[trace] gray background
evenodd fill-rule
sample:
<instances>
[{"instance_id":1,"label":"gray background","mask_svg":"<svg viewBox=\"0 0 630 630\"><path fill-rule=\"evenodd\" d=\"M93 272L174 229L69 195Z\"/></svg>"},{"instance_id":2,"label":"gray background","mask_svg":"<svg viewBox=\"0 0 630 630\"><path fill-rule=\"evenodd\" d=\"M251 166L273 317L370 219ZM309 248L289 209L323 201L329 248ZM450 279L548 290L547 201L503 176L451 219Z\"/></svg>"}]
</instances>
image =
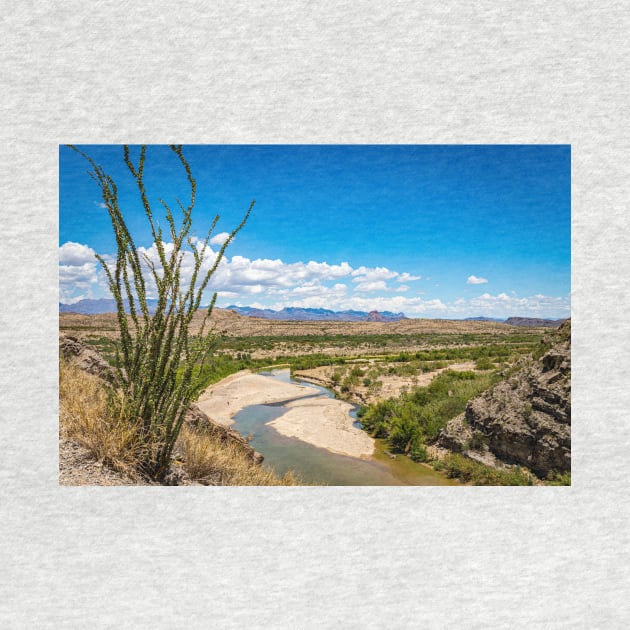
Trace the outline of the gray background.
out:
<instances>
[{"instance_id":1,"label":"gray background","mask_svg":"<svg viewBox=\"0 0 630 630\"><path fill-rule=\"evenodd\" d=\"M624 628L628 626L628 511L626 462L628 451L627 337L628 61L628 2L554 2L407 2L290 2L206 3L34 2L2 3L2 207L1 412L0 626L10 628L243 628ZM573 486L569 488L72 488L57 486L57 144L126 142L211 143L571 143L573 165Z\"/></svg>"}]
</instances>

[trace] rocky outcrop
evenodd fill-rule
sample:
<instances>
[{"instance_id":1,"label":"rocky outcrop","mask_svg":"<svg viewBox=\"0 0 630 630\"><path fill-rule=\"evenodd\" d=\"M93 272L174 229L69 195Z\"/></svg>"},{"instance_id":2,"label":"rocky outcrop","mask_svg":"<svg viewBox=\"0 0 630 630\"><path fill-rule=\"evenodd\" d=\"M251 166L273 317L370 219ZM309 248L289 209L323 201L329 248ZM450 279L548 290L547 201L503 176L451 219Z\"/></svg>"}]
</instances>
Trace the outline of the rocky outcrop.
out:
<instances>
[{"instance_id":1,"label":"rocky outcrop","mask_svg":"<svg viewBox=\"0 0 630 630\"><path fill-rule=\"evenodd\" d=\"M74 365L87 372L103 379L110 383L114 383L115 379L115 373L113 368L92 348L77 338L69 335L62 334L59 338L59 349L60 355Z\"/></svg>"},{"instance_id":2,"label":"rocky outcrop","mask_svg":"<svg viewBox=\"0 0 630 630\"><path fill-rule=\"evenodd\" d=\"M447 424L446 428L442 430L437 443L439 447L447 449L454 452L464 452L469 449L473 435L472 429L465 419L465 414L463 413L450 420Z\"/></svg>"},{"instance_id":3,"label":"rocky outcrop","mask_svg":"<svg viewBox=\"0 0 630 630\"><path fill-rule=\"evenodd\" d=\"M544 340L539 359L526 358L515 372L488 391L468 402L464 417L459 416L450 422L440 436L438 444L451 450L465 452L470 451L481 452L485 450L502 462L526 466L542 478L551 472L569 472L571 457L571 358L570 321L565 322L554 336Z\"/></svg>"}]
</instances>

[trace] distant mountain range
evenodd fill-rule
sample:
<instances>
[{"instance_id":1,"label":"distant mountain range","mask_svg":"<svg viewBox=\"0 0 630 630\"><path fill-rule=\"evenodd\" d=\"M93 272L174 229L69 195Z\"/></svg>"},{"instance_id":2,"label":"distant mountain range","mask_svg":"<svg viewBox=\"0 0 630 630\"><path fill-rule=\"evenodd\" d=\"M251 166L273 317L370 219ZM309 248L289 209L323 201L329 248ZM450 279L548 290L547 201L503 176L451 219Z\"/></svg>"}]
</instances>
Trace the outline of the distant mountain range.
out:
<instances>
[{"instance_id":1,"label":"distant mountain range","mask_svg":"<svg viewBox=\"0 0 630 630\"><path fill-rule=\"evenodd\" d=\"M376 311L367 312L351 310L335 311L319 308L308 308L286 307L278 311L270 309L259 309L248 307L228 306L225 310L230 310L244 316L278 320L309 321L339 321L362 322L368 321L381 322L393 322L408 318L402 313L394 313L387 311L380 312Z\"/></svg>"},{"instance_id":2,"label":"distant mountain range","mask_svg":"<svg viewBox=\"0 0 630 630\"><path fill-rule=\"evenodd\" d=\"M311 308L286 307L281 310L263 309L258 309L250 307L241 307L232 305L225 308L242 316L253 317L275 320L310 321L382 322L394 322L408 318L402 313L384 312L374 311L367 312L352 310L334 311L327 309ZM100 314L112 312L116 312L116 301L112 298L84 299L72 304L59 304L59 313L71 312L82 314ZM502 323L514 326L532 327L536 326L559 327L564 319L557 320L536 318L514 317L503 319L480 316L466 318L465 321L486 321ZM149 311L153 313L157 305L157 300L147 300Z\"/></svg>"},{"instance_id":3,"label":"distant mountain range","mask_svg":"<svg viewBox=\"0 0 630 630\"><path fill-rule=\"evenodd\" d=\"M113 312L117 311L116 301L112 298L104 298L100 299L83 299L73 304L59 304L59 313L70 312L84 314L100 314ZM147 305L151 314L155 311L157 304L157 300L148 299ZM128 301L125 300L125 305L127 311L128 309Z\"/></svg>"},{"instance_id":4,"label":"distant mountain range","mask_svg":"<svg viewBox=\"0 0 630 630\"><path fill-rule=\"evenodd\" d=\"M500 323L505 322L505 319L499 318L495 318L482 316L479 316L475 317L469 317L464 319L464 321L485 321L498 322Z\"/></svg>"}]
</instances>

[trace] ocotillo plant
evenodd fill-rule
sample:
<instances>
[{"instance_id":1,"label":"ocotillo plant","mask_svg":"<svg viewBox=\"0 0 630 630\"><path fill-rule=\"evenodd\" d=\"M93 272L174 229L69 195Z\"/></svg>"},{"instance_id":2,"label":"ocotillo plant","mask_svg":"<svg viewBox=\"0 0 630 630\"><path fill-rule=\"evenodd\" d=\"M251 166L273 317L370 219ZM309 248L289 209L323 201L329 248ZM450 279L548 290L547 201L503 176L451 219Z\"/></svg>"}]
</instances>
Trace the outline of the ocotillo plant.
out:
<instances>
[{"instance_id":1,"label":"ocotillo plant","mask_svg":"<svg viewBox=\"0 0 630 630\"><path fill-rule=\"evenodd\" d=\"M98 183L113 229L117 246L116 262L108 264L101 255L97 257L105 272L109 288L116 302L119 337L116 350L118 391L123 395L125 417L138 429L143 447L143 469L156 480L162 478L170 466L173 450L188 408L198 386L196 376L198 366L207 359L215 343L215 337L206 330L216 299L215 292L202 319L200 331L194 336L189 333L189 326L194 314L200 309L202 297L228 246L247 221L255 202L251 202L241 222L231 233L220 249L208 271L203 269L210 237L220 217L216 215L203 242L196 242L191 238L192 216L196 194L196 182L180 145L170 145L185 171L190 188L190 201L186 207L177 199L183 218L177 226L171 208L164 200L158 199L164 209L172 245L164 243L162 230L150 205L144 181L146 146L141 147L138 163L134 165L128 145L124 147L124 161L135 181L150 228L159 259L157 264L145 254L140 256L120 208L116 183L93 159L76 147L71 147L85 158L91 166L90 176ZM190 280L185 282L182 276L182 265L186 252L192 253L194 264ZM152 315L147 302L147 285L153 280L157 293L157 307Z\"/></svg>"}]
</instances>

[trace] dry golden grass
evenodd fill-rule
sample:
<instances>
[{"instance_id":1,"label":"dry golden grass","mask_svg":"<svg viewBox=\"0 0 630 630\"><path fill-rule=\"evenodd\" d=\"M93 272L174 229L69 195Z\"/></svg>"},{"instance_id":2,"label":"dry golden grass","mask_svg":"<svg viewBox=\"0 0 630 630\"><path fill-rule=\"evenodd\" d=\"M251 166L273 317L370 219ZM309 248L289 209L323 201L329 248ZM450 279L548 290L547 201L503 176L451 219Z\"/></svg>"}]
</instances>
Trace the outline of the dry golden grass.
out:
<instances>
[{"instance_id":1,"label":"dry golden grass","mask_svg":"<svg viewBox=\"0 0 630 630\"><path fill-rule=\"evenodd\" d=\"M100 379L61 360L59 373L60 401L60 428L70 437L90 450L96 459L123 473L134 476L138 466L142 446L136 430L116 407L115 401L109 401L107 391Z\"/></svg>"},{"instance_id":2,"label":"dry golden grass","mask_svg":"<svg viewBox=\"0 0 630 630\"><path fill-rule=\"evenodd\" d=\"M122 404L109 396L103 383L99 378L61 360L60 365L60 430L68 436L89 449L95 459L140 482L139 464L142 459L143 446L134 427L121 412ZM299 485L299 481L290 473L280 478L271 471L255 463L237 444L227 443L209 433L184 426L180 434L177 449L182 455L181 466L192 480L211 485Z\"/></svg>"},{"instance_id":3,"label":"dry golden grass","mask_svg":"<svg viewBox=\"0 0 630 630\"><path fill-rule=\"evenodd\" d=\"M281 478L277 476L271 471L254 463L251 459L237 444L227 443L208 433L203 431L184 426L179 437L179 444L183 457L182 466L192 480L205 482L214 485L300 485L299 481L293 474L288 473Z\"/></svg>"}]
</instances>

